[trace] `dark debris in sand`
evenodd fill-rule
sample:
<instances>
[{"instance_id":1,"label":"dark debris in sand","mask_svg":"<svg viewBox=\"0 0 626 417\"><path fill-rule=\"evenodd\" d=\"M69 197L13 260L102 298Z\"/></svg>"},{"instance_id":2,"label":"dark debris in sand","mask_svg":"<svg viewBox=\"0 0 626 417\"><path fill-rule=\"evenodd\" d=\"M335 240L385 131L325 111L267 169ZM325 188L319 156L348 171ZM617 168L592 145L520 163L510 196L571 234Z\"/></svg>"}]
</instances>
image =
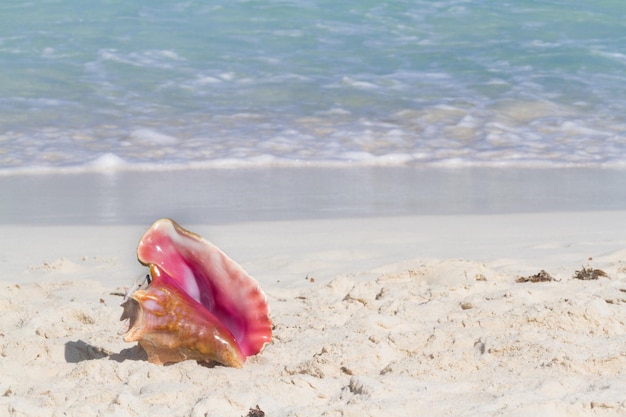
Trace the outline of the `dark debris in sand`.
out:
<instances>
[{"instance_id":1,"label":"dark debris in sand","mask_svg":"<svg viewBox=\"0 0 626 417\"><path fill-rule=\"evenodd\" d=\"M581 270L576 270L572 278L582 280L596 280L602 277L609 278L608 274L602 270L598 269L594 269L590 267L585 269L584 265Z\"/></svg>"},{"instance_id":2,"label":"dark debris in sand","mask_svg":"<svg viewBox=\"0 0 626 417\"><path fill-rule=\"evenodd\" d=\"M521 277L516 280L517 283L524 283L529 282L533 283L544 282L554 281L555 279L548 273L544 270L541 270L541 271L534 275L525 277Z\"/></svg>"},{"instance_id":3,"label":"dark debris in sand","mask_svg":"<svg viewBox=\"0 0 626 417\"><path fill-rule=\"evenodd\" d=\"M260 409L258 405L257 404L255 408L250 408L250 409L246 417L264 417L265 415L265 413Z\"/></svg>"}]
</instances>

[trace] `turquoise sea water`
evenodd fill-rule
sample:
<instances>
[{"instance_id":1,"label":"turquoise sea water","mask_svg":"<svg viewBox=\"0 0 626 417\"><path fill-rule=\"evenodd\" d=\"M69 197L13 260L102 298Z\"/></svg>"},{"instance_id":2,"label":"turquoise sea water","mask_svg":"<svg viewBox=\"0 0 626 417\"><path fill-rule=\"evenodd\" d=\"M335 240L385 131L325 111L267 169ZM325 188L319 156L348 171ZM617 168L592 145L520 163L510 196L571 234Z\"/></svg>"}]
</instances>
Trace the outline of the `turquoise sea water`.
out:
<instances>
[{"instance_id":1,"label":"turquoise sea water","mask_svg":"<svg viewBox=\"0 0 626 417\"><path fill-rule=\"evenodd\" d=\"M483 0L415 1L191 1L17 0L0 4L0 171L7 173L44 168L70 169L211 166L319 165L516 166L626 166L626 3L615 1L531 1L499 2Z\"/></svg>"}]
</instances>

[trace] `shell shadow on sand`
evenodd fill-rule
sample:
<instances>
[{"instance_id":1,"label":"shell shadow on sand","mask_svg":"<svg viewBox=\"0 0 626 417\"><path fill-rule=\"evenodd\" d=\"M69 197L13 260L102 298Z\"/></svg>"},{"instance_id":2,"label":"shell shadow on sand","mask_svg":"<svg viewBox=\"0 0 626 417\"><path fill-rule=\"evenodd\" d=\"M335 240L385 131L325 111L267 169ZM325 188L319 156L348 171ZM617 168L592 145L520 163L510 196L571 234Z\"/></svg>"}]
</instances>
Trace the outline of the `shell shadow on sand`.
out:
<instances>
[{"instance_id":1,"label":"shell shadow on sand","mask_svg":"<svg viewBox=\"0 0 626 417\"><path fill-rule=\"evenodd\" d=\"M81 340L70 341L65 344L65 360L69 363L77 363L89 360L97 360L106 358L119 362L123 362L127 360L142 361L147 360L147 353L138 345L127 349L123 349L118 353L111 352L103 348L89 344Z\"/></svg>"},{"instance_id":2,"label":"shell shadow on sand","mask_svg":"<svg viewBox=\"0 0 626 417\"><path fill-rule=\"evenodd\" d=\"M65 360L69 363L77 363L90 360L94 360L109 359L120 363L128 360L135 361L147 361L148 357L146 351L139 345L127 349L123 349L118 353L112 352L103 348L89 344L81 340L67 342L65 345ZM216 362L210 362L198 361L198 365L208 368L213 368L220 365Z\"/></svg>"}]
</instances>

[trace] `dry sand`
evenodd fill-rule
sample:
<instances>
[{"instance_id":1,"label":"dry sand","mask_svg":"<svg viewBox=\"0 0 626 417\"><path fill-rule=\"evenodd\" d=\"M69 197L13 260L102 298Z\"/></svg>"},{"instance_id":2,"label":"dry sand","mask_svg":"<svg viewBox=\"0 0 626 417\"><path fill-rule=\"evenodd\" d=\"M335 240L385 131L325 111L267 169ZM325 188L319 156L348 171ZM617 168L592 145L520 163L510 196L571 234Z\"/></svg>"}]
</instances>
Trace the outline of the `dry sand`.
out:
<instances>
[{"instance_id":1,"label":"dry sand","mask_svg":"<svg viewBox=\"0 0 626 417\"><path fill-rule=\"evenodd\" d=\"M162 367L147 363L141 351L118 336L121 297L113 294L143 272L132 251L147 225L115 227L1 226L1 235L13 237L0 242L1 288L0 305L0 416L246 416L257 404L266 416L626 416L626 212L592 212L469 216L426 216L185 226L208 237L257 278L267 294L275 326L274 341L258 356L249 358L243 369L204 366L192 361ZM595 280L577 280L571 276L584 266L603 270L609 275ZM544 269L556 279L550 282L516 283L517 278L535 274Z\"/></svg>"}]
</instances>

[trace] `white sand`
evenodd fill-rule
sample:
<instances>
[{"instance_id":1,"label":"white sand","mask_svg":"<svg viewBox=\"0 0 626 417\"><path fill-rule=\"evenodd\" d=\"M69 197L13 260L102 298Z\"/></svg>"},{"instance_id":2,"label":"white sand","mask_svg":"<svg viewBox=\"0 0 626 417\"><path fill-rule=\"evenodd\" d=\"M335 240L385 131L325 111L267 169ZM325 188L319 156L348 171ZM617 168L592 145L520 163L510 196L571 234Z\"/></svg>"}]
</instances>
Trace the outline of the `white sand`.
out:
<instances>
[{"instance_id":1,"label":"white sand","mask_svg":"<svg viewBox=\"0 0 626 417\"><path fill-rule=\"evenodd\" d=\"M258 279L268 296L275 325L274 341L260 355L250 358L243 369L201 366L191 361L163 367L146 362L140 352L118 335L121 298L110 293L131 282L144 270L134 259L134 247L146 226L1 226L0 257L0 416L245 416L256 404L268 416L611 416L626 414L626 212L588 212L470 216L432 216L249 223L214 226L182 224L212 240ZM584 265L602 269L611 277L590 281L572 280L572 273ZM535 274L543 268L559 281L517 284L517 277Z\"/></svg>"}]
</instances>

